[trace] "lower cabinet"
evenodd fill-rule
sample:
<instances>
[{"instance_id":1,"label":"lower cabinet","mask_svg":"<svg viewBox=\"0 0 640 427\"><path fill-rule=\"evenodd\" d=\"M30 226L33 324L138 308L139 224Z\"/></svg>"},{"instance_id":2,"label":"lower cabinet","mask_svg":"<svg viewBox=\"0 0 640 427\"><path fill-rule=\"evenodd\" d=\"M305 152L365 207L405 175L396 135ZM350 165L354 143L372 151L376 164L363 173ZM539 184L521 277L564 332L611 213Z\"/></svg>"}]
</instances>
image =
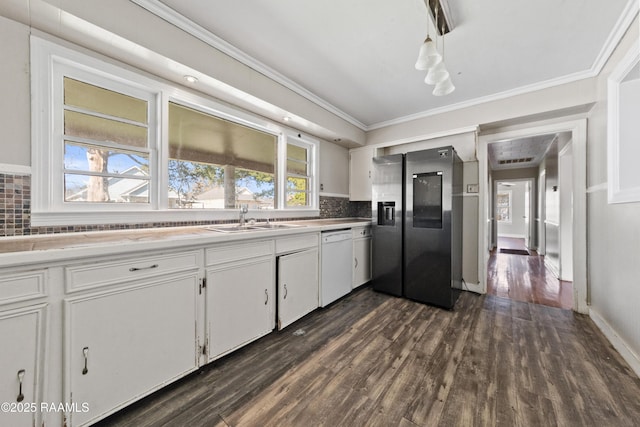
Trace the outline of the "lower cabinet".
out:
<instances>
[{"instance_id":1,"label":"lower cabinet","mask_svg":"<svg viewBox=\"0 0 640 427\"><path fill-rule=\"evenodd\" d=\"M22 272L0 272L0 401L3 405L3 409L0 413L0 426L36 426L41 424L40 404L42 400L43 368L43 361L45 337L45 322L48 306L45 300L46 295L45 290L46 274L45 270Z\"/></svg>"},{"instance_id":2,"label":"lower cabinet","mask_svg":"<svg viewBox=\"0 0 640 427\"><path fill-rule=\"evenodd\" d=\"M207 263L212 265L207 267L206 310L208 337L208 360L211 361L273 331L275 324L275 268L272 242L258 242L254 244L245 244L212 248L207 250Z\"/></svg>"},{"instance_id":3,"label":"lower cabinet","mask_svg":"<svg viewBox=\"0 0 640 427\"><path fill-rule=\"evenodd\" d=\"M370 281L372 277L371 260L372 244L371 227L363 227L361 228L355 228L352 230L353 236L353 253L354 257L353 268L353 280L352 287L355 288L364 284Z\"/></svg>"},{"instance_id":4,"label":"lower cabinet","mask_svg":"<svg viewBox=\"0 0 640 427\"><path fill-rule=\"evenodd\" d=\"M65 299L65 399L78 408L67 415L72 426L85 425L103 417L197 368L198 364L198 349L196 328L199 281L197 273L165 277L130 284L126 287L103 292L96 292Z\"/></svg>"},{"instance_id":5,"label":"lower cabinet","mask_svg":"<svg viewBox=\"0 0 640 427\"><path fill-rule=\"evenodd\" d=\"M319 253L318 247L278 257L278 328L282 329L319 307L318 265Z\"/></svg>"},{"instance_id":6,"label":"lower cabinet","mask_svg":"<svg viewBox=\"0 0 640 427\"><path fill-rule=\"evenodd\" d=\"M44 314L45 304L4 311L0 310L0 337L2 337L2 349L0 353L0 402L7 407L0 411L0 426L29 426L40 425L38 421L40 409L40 370L42 349L41 342L41 334Z\"/></svg>"}]
</instances>

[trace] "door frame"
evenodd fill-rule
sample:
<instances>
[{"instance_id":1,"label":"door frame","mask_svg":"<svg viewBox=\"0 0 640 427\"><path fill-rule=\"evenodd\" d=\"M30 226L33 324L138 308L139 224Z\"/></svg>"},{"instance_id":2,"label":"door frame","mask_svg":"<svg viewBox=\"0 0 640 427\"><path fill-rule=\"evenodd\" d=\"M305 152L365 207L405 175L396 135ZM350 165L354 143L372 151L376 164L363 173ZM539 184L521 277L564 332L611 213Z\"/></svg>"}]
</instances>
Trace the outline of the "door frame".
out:
<instances>
[{"instance_id":1,"label":"door frame","mask_svg":"<svg viewBox=\"0 0 640 427\"><path fill-rule=\"evenodd\" d=\"M535 210L537 194L532 190L537 188L535 184L536 178L530 178L498 179L492 178L493 192L494 196L492 202L493 217L495 218L497 190L498 184L502 182L523 182L528 183L531 187L529 194L529 212L527 212L529 218L528 229L526 231L529 235L529 244L526 249L536 249L534 245L531 245L531 240L535 233L535 224L533 219L532 219L535 214ZM494 247L497 247L497 241L499 229L499 225L497 220L495 220L495 243ZM526 242L526 235L525 240Z\"/></svg>"},{"instance_id":2,"label":"door frame","mask_svg":"<svg viewBox=\"0 0 640 427\"><path fill-rule=\"evenodd\" d=\"M488 162L488 144L493 142L559 132L571 132L573 147L572 171L573 185L573 257L573 310L582 313L588 313L587 258L587 243L586 164L587 122L586 118L582 118L552 123L533 123L524 128L500 131L479 137L477 150L479 165L479 222L478 257L480 286L483 293L486 293L487 283L487 268L489 257L488 244L490 236L490 223L492 204L489 195L490 176Z\"/></svg>"}]
</instances>

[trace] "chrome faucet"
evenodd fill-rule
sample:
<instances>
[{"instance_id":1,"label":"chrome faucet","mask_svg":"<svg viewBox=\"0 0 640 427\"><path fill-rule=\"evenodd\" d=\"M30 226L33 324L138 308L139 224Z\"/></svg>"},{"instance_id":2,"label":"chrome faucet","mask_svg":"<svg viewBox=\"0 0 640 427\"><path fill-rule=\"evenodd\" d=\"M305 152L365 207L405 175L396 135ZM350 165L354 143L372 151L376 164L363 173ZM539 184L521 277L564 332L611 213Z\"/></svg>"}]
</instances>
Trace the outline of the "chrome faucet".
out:
<instances>
[{"instance_id":1,"label":"chrome faucet","mask_svg":"<svg viewBox=\"0 0 640 427\"><path fill-rule=\"evenodd\" d=\"M248 212L248 205L246 204L242 204L241 206L240 204L239 222L239 226L244 226L246 221L245 218L245 216Z\"/></svg>"}]
</instances>

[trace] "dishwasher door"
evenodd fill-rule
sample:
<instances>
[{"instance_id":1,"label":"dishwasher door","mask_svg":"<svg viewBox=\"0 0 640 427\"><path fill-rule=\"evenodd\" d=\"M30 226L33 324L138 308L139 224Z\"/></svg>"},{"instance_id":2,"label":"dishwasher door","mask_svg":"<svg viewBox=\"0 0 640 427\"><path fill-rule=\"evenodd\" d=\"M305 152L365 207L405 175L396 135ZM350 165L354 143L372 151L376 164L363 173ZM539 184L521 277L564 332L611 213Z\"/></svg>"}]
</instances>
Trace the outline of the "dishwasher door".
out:
<instances>
[{"instance_id":1,"label":"dishwasher door","mask_svg":"<svg viewBox=\"0 0 640 427\"><path fill-rule=\"evenodd\" d=\"M321 291L320 306L324 307L334 301L349 293L352 288L352 272L353 258L352 235L351 230L342 230L344 231L328 232L322 233L321 274Z\"/></svg>"}]
</instances>

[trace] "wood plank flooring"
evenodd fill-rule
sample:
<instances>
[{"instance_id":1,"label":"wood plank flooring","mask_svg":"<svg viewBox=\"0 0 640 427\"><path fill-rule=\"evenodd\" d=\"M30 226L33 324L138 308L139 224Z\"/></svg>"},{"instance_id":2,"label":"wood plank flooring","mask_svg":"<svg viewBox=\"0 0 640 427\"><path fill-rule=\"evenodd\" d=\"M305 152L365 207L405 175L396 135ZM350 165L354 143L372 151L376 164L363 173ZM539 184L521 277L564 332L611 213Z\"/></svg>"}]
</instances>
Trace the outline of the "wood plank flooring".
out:
<instances>
[{"instance_id":1,"label":"wood plank flooring","mask_svg":"<svg viewBox=\"0 0 640 427\"><path fill-rule=\"evenodd\" d=\"M494 249L491 254L487 269L487 294L521 301L561 308L569 309L573 308L573 294L572 283L558 279L545 264L543 256L538 256L536 252L532 251L530 256L506 254ZM500 248L504 247L512 249L524 248L524 239L501 238L499 240Z\"/></svg>"},{"instance_id":2,"label":"wood plank flooring","mask_svg":"<svg viewBox=\"0 0 640 427\"><path fill-rule=\"evenodd\" d=\"M506 299L463 292L453 312L377 293L366 287L332 305L310 314L283 331L275 332L175 383L101 422L105 426L404 426L636 426L640 419L640 381L587 316L560 309Z\"/></svg>"}]
</instances>

